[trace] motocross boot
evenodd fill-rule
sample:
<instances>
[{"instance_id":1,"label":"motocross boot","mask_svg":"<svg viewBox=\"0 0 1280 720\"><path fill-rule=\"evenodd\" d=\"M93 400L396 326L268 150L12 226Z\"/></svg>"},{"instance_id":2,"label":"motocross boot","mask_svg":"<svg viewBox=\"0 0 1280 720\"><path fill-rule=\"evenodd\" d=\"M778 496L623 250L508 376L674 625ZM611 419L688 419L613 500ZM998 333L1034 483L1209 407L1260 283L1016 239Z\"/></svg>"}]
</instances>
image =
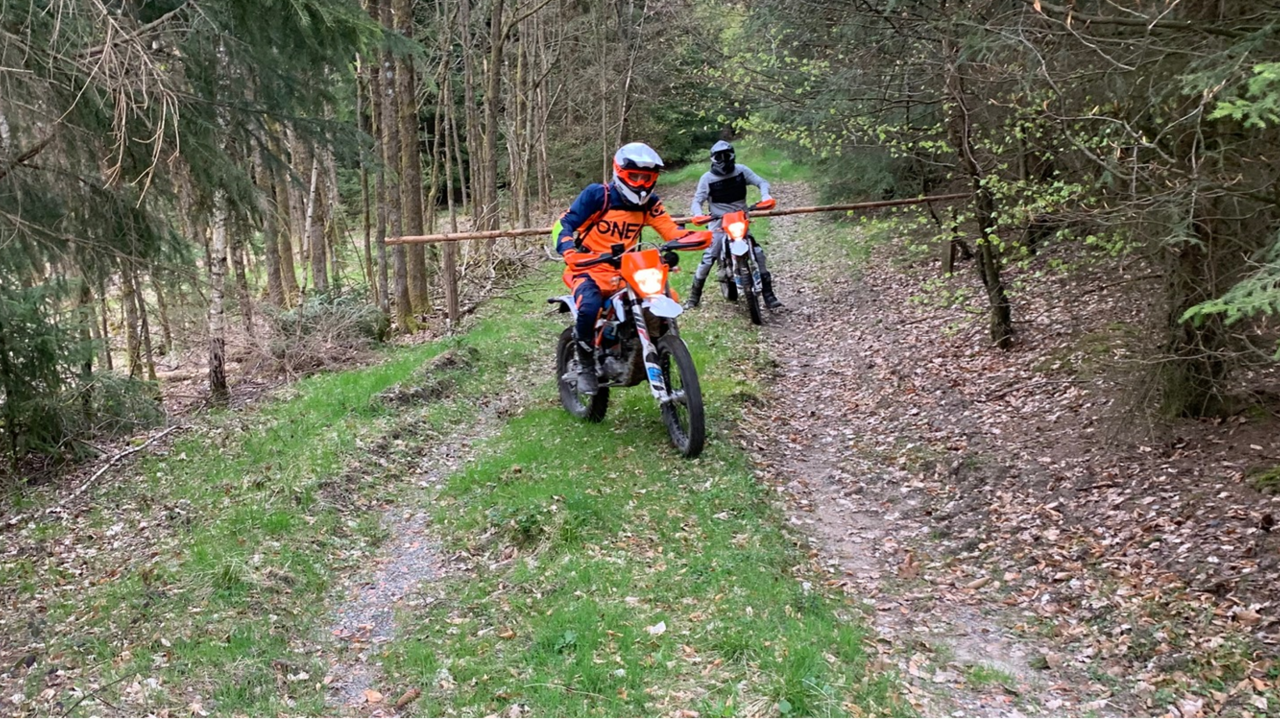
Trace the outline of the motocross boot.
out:
<instances>
[{"instance_id":1,"label":"motocross boot","mask_svg":"<svg viewBox=\"0 0 1280 720\"><path fill-rule=\"evenodd\" d=\"M594 347L589 343L577 341L577 349L580 366L580 370L577 381L577 389L580 394L591 396L596 394L598 390L598 383Z\"/></svg>"},{"instance_id":2,"label":"motocross boot","mask_svg":"<svg viewBox=\"0 0 1280 720\"><path fill-rule=\"evenodd\" d=\"M706 281L706 277L695 277L691 289L688 301L688 307L695 308L699 306L704 286Z\"/></svg>"},{"instance_id":3,"label":"motocross boot","mask_svg":"<svg viewBox=\"0 0 1280 720\"><path fill-rule=\"evenodd\" d=\"M762 297L767 307L772 310L782 307L782 304L773 292L771 273L766 272L760 274L760 279L762 291Z\"/></svg>"}]
</instances>

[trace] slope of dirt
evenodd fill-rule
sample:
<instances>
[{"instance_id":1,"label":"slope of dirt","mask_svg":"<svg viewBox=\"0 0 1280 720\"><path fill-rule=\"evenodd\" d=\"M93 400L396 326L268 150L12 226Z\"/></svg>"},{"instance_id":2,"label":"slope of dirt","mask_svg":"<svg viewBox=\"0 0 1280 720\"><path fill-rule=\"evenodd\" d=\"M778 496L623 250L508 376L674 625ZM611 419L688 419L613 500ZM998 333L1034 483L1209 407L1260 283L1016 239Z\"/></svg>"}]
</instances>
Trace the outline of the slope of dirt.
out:
<instances>
[{"instance_id":1,"label":"slope of dirt","mask_svg":"<svg viewBox=\"0 0 1280 720\"><path fill-rule=\"evenodd\" d=\"M1270 597L1276 582L1274 550L1267 551L1273 501L1244 483L1244 470L1280 455L1280 436L1273 418L1236 418L1222 424L1194 423L1116 437L1126 377L1111 366L1125 359L1142 312L1142 271L1110 265L1038 282L1018 298L1019 344L1010 354L989 349L979 299L971 314L938 299L982 298L971 267L961 266L956 277L940 282L936 260L906 261L902 242L878 246L865 263L854 263L838 238L858 231L805 217L775 219L769 251L786 310L772 316L763 332L778 364L771 394L744 419L764 477L783 489L794 505L794 522L849 591L862 596L882 637L885 660L901 667L920 710L930 715L1241 713L1274 707ZM783 204L811 204L802 187L779 188Z\"/></svg>"}]
</instances>

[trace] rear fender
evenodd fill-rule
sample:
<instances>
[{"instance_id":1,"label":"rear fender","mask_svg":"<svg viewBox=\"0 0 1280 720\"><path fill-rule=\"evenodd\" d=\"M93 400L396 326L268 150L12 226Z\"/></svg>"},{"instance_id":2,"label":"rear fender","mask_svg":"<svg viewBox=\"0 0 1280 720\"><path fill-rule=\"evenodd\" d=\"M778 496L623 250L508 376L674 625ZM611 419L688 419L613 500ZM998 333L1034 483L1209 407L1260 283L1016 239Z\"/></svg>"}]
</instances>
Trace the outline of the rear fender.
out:
<instances>
[{"instance_id":1,"label":"rear fender","mask_svg":"<svg viewBox=\"0 0 1280 720\"><path fill-rule=\"evenodd\" d=\"M562 313L569 313L574 321L576 321L577 313L576 301L573 295L568 295L560 296L547 299L548 304L557 306L557 312Z\"/></svg>"}]
</instances>

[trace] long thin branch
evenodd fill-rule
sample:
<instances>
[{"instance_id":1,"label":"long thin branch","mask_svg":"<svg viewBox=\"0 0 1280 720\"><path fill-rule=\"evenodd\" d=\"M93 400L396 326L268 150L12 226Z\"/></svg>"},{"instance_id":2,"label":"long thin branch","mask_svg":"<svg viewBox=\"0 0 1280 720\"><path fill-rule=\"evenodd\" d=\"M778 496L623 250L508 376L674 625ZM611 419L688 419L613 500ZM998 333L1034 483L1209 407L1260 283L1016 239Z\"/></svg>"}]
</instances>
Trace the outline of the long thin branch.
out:
<instances>
[{"instance_id":1,"label":"long thin branch","mask_svg":"<svg viewBox=\"0 0 1280 720\"><path fill-rule=\"evenodd\" d=\"M122 451L111 458L83 484L68 496L52 506L44 510L44 514L49 514L63 507L86 491L97 480L119 461L140 451L152 445L175 431L192 427L188 425L175 425L150 438L141 445ZM35 513L26 513L11 518L4 523L4 527L12 527L32 517Z\"/></svg>"},{"instance_id":2,"label":"long thin branch","mask_svg":"<svg viewBox=\"0 0 1280 720\"><path fill-rule=\"evenodd\" d=\"M6 163L0 167L0 181L10 173L13 168L20 166L29 161L45 149L52 141L57 133L51 132L47 137L40 141L17 157L13 160Z\"/></svg>"}]
</instances>

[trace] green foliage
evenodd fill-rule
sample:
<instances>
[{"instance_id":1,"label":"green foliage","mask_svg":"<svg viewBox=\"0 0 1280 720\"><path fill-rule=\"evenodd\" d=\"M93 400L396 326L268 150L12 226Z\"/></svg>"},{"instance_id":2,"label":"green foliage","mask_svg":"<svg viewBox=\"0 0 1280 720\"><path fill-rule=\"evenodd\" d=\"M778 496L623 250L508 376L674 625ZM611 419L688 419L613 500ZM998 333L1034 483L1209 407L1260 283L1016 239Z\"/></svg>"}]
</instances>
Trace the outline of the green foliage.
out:
<instances>
[{"instance_id":1,"label":"green foliage","mask_svg":"<svg viewBox=\"0 0 1280 720\"><path fill-rule=\"evenodd\" d=\"M1230 118L1237 121L1242 121L1245 127L1264 129L1270 124L1274 125L1280 122L1280 62L1258 63L1253 68L1253 76L1243 82L1243 97L1228 98L1219 101L1210 115L1210 119Z\"/></svg>"},{"instance_id":2,"label":"green foliage","mask_svg":"<svg viewBox=\"0 0 1280 720\"><path fill-rule=\"evenodd\" d=\"M34 453L55 456L79 456L81 448L68 444L71 439L119 435L159 424L164 418L154 384L106 373L85 376L84 368L93 350L70 333L74 325L57 322L55 309L61 288L48 284L29 288L13 288L0 280L0 426L7 441L4 453L15 459Z\"/></svg>"},{"instance_id":3,"label":"green foliage","mask_svg":"<svg viewBox=\"0 0 1280 720\"><path fill-rule=\"evenodd\" d=\"M7 450L12 457L20 457L32 451L52 451L66 437L68 424L65 416L58 411L58 402L68 377L74 373L82 350L67 332L49 317L49 307L57 296L57 288L47 284L29 288L13 287L5 280L0 280L0 411L9 446Z\"/></svg>"},{"instance_id":4,"label":"green foliage","mask_svg":"<svg viewBox=\"0 0 1280 720\"><path fill-rule=\"evenodd\" d=\"M1276 240L1266 254L1256 270L1237 283L1221 296L1198 304L1185 311L1180 320L1203 323L1215 316L1220 316L1228 326L1244 319L1268 316L1280 316L1280 235ZM1280 347L1277 347L1277 358L1280 359Z\"/></svg>"}]
</instances>

